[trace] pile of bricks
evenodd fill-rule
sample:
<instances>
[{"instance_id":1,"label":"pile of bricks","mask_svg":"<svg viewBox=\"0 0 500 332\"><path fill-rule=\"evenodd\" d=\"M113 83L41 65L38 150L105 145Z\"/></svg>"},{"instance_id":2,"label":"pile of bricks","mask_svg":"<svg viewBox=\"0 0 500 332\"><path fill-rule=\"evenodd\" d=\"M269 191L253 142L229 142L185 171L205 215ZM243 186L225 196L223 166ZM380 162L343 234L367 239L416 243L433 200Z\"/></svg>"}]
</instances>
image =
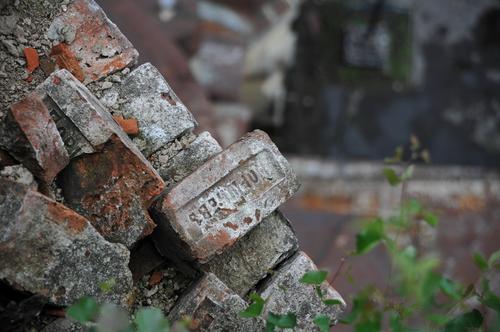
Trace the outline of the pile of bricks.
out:
<instances>
[{"instance_id":1,"label":"pile of bricks","mask_svg":"<svg viewBox=\"0 0 500 332\"><path fill-rule=\"evenodd\" d=\"M86 294L103 301L118 303L132 312L136 308L140 282L146 278L150 288L160 295L171 291L165 282L158 288L165 276L165 263L190 286L175 290L175 301L157 304L173 321L189 314L193 319L193 329L203 331L256 331L265 329L262 319L243 319L237 313L246 307L248 293L255 291L268 299L266 310L276 313L297 312L299 330L314 330L313 317L326 312L334 323L344 305L326 306L315 300L314 289L298 282L303 273L316 269L314 263L299 249L294 232L286 218L276 209L298 189L296 177L288 163L265 133L257 130L248 134L224 150L208 132L195 133L196 121L156 68L148 63L135 67L138 53L93 0L73 0L55 17L47 32L55 44L50 55L55 69L28 95L10 106L5 117L0 148L0 279L14 289L44 296L51 305L67 306ZM117 286L110 292L99 292L99 284L114 278ZM329 297L344 301L331 286L326 283L322 286Z\"/></svg>"}]
</instances>

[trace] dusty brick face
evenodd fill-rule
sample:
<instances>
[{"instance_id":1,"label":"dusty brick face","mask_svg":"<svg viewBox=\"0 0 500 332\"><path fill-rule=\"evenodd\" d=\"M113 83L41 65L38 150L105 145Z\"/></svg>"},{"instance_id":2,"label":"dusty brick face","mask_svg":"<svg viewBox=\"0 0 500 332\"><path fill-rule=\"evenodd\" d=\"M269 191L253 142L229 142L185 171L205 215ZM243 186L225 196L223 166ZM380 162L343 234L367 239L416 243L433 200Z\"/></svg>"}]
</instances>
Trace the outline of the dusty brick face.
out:
<instances>
[{"instance_id":1,"label":"dusty brick face","mask_svg":"<svg viewBox=\"0 0 500 332\"><path fill-rule=\"evenodd\" d=\"M264 330L264 325L260 318L243 318L238 315L239 311L244 310L247 305L245 301L234 293L228 288L218 279L213 274L209 273L196 282L191 288L176 304L169 314L169 318L173 321L179 320L186 316L193 318L189 330L198 331L260 331Z\"/></svg>"},{"instance_id":2,"label":"dusty brick face","mask_svg":"<svg viewBox=\"0 0 500 332\"><path fill-rule=\"evenodd\" d=\"M55 177L69 162L69 158L61 138L55 124L42 100L35 94L31 94L23 100L11 106L3 124L2 144L10 154L25 165L33 174L46 183L52 182Z\"/></svg>"},{"instance_id":3,"label":"dusty brick face","mask_svg":"<svg viewBox=\"0 0 500 332\"><path fill-rule=\"evenodd\" d=\"M321 285L321 289L326 299L338 299L342 304L330 306L324 305L319 298L314 288L310 285L299 282L300 278L308 271L316 271L317 268L310 258L303 252L300 252L286 262L262 285L258 291L263 298L268 300L264 312L271 312L279 314L285 314L289 312L294 312L297 317L297 327L293 330L300 331L315 331L317 328L313 322L314 317L319 314L323 314L329 316L332 323L335 324L340 314L345 308L345 302L335 289L329 285L326 281Z\"/></svg>"},{"instance_id":4,"label":"dusty brick face","mask_svg":"<svg viewBox=\"0 0 500 332\"><path fill-rule=\"evenodd\" d=\"M38 89L38 93L42 96L61 135L72 161L58 179L65 201L69 206L89 219L93 226L109 241L121 243L130 248L137 240L151 233L155 225L149 216L147 210L152 199L161 193L164 184L159 175L113 119L111 115L100 103L78 80L65 70L61 70L52 74Z\"/></svg>"},{"instance_id":5,"label":"dusty brick face","mask_svg":"<svg viewBox=\"0 0 500 332\"><path fill-rule=\"evenodd\" d=\"M294 254L298 249L298 241L292 228L289 222L280 211L276 211L267 217L232 247L212 259L201 268L204 270L213 273L231 289L239 295L244 296L263 279L271 273L276 266Z\"/></svg>"},{"instance_id":6,"label":"dusty brick face","mask_svg":"<svg viewBox=\"0 0 500 332\"><path fill-rule=\"evenodd\" d=\"M297 179L287 162L267 135L260 130L248 134L219 154L212 158L183 180L164 193L151 209L159 228L154 235L156 246L165 255L176 254L184 259L203 263L233 244L272 212L298 189Z\"/></svg>"},{"instance_id":7,"label":"dusty brick face","mask_svg":"<svg viewBox=\"0 0 500 332\"><path fill-rule=\"evenodd\" d=\"M0 177L0 267L0 279L6 280L9 284L18 289L44 295L54 304L63 305L70 305L83 295L91 295L102 301L110 301L125 304L129 295L132 278L128 268L129 252L124 246L107 242L90 224L86 219L68 208L32 190L27 186ZM99 284L114 277L118 286L112 293L104 294L99 291Z\"/></svg>"},{"instance_id":8,"label":"dusty brick face","mask_svg":"<svg viewBox=\"0 0 500 332\"><path fill-rule=\"evenodd\" d=\"M103 100L114 108L114 113L125 118L133 118L138 121L139 131L138 136L133 139L134 142L145 156L148 157L178 137L196 127L196 122L192 115L171 88L157 69L149 63L145 63L134 70L127 77L122 84L107 92Z\"/></svg>"},{"instance_id":9,"label":"dusty brick face","mask_svg":"<svg viewBox=\"0 0 500 332\"><path fill-rule=\"evenodd\" d=\"M86 84L99 79L135 63L137 59L138 53L127 39L111 21L107 18L105 14L95 1L91 0L74 0L68 7L66 12L62 12L60 16L56 17L49 28L48 33L49 38L66 43L69 50L79 58L79 65L82 75L80 78L78 74L74 73L80 80Z\"/></svg>"}]
</instances>

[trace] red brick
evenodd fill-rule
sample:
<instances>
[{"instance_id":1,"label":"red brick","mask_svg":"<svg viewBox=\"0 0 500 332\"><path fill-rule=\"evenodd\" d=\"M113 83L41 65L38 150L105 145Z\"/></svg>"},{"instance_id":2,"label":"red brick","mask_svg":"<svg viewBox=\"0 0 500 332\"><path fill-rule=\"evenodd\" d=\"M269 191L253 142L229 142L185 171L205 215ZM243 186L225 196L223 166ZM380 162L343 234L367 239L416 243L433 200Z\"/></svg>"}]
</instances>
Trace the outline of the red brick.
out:
<instances>
[{"instance_id":1,"label":"red brick","mask_svg":"<svg viewBox=\"0 0 500 332\"><path fill-rule=\"evenodd\" d=\"M152 199L159 195L164 187L164 182L146 159L113 119L111 115L90 91L65 69L52 73L37 89L38 93L44 96L44 101L49 109L71 158L70 163L61 174L58 182L61 187L66 204L87 218L102 235L110 241L124 244L130 248L136 241L151 233L155 225L151 219L147 211Z\"/></svg>"},{"instance_id":2,"label":"red brick","mask_svg":"<svg viewBox=\"0 0 500 332\"><path fill-rule=\"evenodd\" d=\"M7 148L8 152L15 158L24 164L33 174L46 183L50 183L54 178L69 162L69 158L61 138L55 124L42 100L35 94L30 94L23 100L12 105L6 118L8 130L4 133L4 140L8 141Z\"/></svg>"},{"instance_id":3,"label":"red brick","mask_svg":"<svg viewBox=\"0 0 500 332\"><path fill-rule=\"evenodd\" d=\"M85 76L76 57L69 47L65 43L61 43L52 47L50 55L54 58L56 64L62 69L66 69L72 73L78 80L83 82Z\"/></svg>"},{"instance_id":4,"label":"red brick","mask_svg":"<svg viewBox=\"0 0 500 332\"><path fill-rule=\"evenodd\" d=\"M174 254L182 259L204 263L234 243L291 196L298 188L297 180L290 166L267 135L261 131L254 131L209 160L194 172L165 192L152 208L152 212L158 225L158 229L153 235L157 248L166 256Z\"/></svg>"},{"instance_id":5,"label":"red brick","mask_svg":"<svg viewBox=\"0 0 500 332\"><path fill-rule=\"evenodd\" d=\"M56 17L49 28L49 35L53 35L65 28L75 30L74 39L68 41L68 48L80 59L80 66L83 72L83 82L86 84L99 79L135 63L138 57L138 53L129 41L109 19L95 1L91 0L75 0L69 5L66 12L61 12L60 16ZM62 42L64 38L59 38Z\"/></svg>"},{"instance_id":6,"label":"red brick","mask_svg":"<svg viewBox=\"0 0 500 332\"><path fill-rule=\"evenodd\" d=\"M115 116L117 115L113 116L114 120L118 123L123 130L123 131L129 135L138 135L139 133L138 123L137 119L125 119L121 116Z\"/></svg>"}]
</instances>

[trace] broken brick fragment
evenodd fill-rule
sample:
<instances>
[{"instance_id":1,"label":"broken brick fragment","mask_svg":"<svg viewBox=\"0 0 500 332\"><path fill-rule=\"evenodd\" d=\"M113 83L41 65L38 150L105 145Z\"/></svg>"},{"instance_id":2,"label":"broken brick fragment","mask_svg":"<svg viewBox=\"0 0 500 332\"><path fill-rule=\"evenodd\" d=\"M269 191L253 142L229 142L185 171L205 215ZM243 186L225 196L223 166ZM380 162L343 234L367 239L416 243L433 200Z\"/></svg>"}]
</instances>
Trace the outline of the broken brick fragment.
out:
<instances>
[{"instance_id":1,"label":"broken brick fragment","mask_svg":"<svg viewBox=\"0 0 500 332\"><path fill-rule=\"evenodd\" d=\"M69 163L69 158L62 139L58 131L55 123L52 119L47 108L40 97L36 94L30 94L24 99L12 105L9 110L3 124L2 146L15 158L24 164L33 174L46 183L51 183L55 176Z\"/></svg>"},{"instance_id":2,"label":"broken brick fragment","mask_svg":"<svg viewBox=\"0 0 500 332\"><path fill-rule=\"evenodd\" d=\"M48 37L68 44L64 47L73 53L79 56L81 68L81 75L77 72L72 72L78 79L86 84L95 81L112 73L135 63L138 57L138 53L129 41L107 17L103 11L94 0L75 0L69 4L66 11L62 11L53 21L48 30ZM63 31L71 31L72 36L68 39L68 34L60 33Z\"/></svg>"},{"instance_id":3,"label":"broken brick fragment","mask_svg":"<svg viewBox=\"0 0 500 332\"><path fill-rule=\"evenodd\" d=\"M79 81L83 82L85 78L85 75L81 68L78 60L70 48L65 43L61 43L52 47L50 54L54 59L56 63L60 69L66 69L74 75Z\"/></svg>"},{"instance_id":4,"label":"broken brick fragment","mask_svg":"<svg viewBox=\"0 0 500 332\"><path fill-rule=\"evenodd\" d=\"M59 176L58 181L66 204L89 219L93 226L109 241L121 243L130 248L140 239L151 233L155 226L148 213L148 208L153 198L160 194L165 185L162 179L114 120L111 115L90 91L66 70L60 70L50 75L37 89L50 111L71 158L70 163Z\"/></svg>"},{"instance_id":5,"label":"broken brick fragment","mask_svg":"<svg viewBox=\"0 0 500 332\"><path fill-rule=\"evenodd\" d=\"M61 204L37 192L30 190L29 187L0 177L0 278L18 290L45 295L51 303L58 305L70 305L83 296L93 296L99 301L113 302L125 304L132 286L132 277L128 268L129 252L124 246L107 242L90 224L85 218ZM99 285L103 282L112 279L116 279L116 287L109 293L100 292Z\"/></svg>"},{"instance_id":6,"label":"broken brick fragment","mask_svg":"<svg viewBox=\"0 0 500 332\"><path fill-rule=\"evenodd\" d=\"M131 135L137 135L139 134L138 121L135 119L124 119L122 116L116 115L112 117L120 126L126 134Z\"/></svg>"},{"instance_id":7,"label":"broken brick fragment","mask_svg":"<svg viewBox=\"0 0 500 332\"><path fill-rule=\"evenodd\" d=\"M38 68L40 64L39 60L39 56L37 52L34 48L24 48L23 50L25 58L26 58L26 68L29 73L33 72L34 70Z\"/></svg>"},{"instance_id":8,"label":"broken brick fragment","mask_svg":"<svg viewBox=\"0 0 500 332\"><path fill-rule=\"evenodd\" d=\"M222 152L210 159L191 174L164 192L151 209L155 221L158 225L153 237L158 250L167 257L173 255L187 261L195 261L205 263L241 238L290 197L299 188L295 174L286 160L264 132L257 130L248 134Z\"/></svg>"}]
</instances>

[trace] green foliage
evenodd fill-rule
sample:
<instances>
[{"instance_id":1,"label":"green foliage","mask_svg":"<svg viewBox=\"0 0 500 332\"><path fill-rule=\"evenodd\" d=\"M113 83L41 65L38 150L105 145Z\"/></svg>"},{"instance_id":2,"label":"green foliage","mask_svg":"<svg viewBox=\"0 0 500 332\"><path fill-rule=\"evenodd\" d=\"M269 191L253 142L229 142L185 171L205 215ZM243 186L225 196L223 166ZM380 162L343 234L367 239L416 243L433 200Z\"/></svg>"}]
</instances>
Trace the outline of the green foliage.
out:
<instances>
[{"instance_id":1,"label":"green foliage","mask_svg":"<svg viewBox=\"0 0 500 332\"><path fill-rule=\"evenodd\" d=\"M151 307L152 308L141 308L137 313L134 322L138 332L167 332L170 330L170 326L168 320L164 317L163 313L160 309Z\"/></svg>"},{"instance_id":2,"label":"green foliage","mask_svg":"<svg viewBox=\"0 0 500 332\"><path fill-rule=\"evenodd\" d=\"M319 328L321 332L329 332L330 328L330 319L328 316L324 315L319 315L315 317L313 321L315 325Z\"/></svg>"},{"instance_id":3,"label":"green foliage","mask_svg":"<svg viewBox=\"0 0 500 332\"><path fill-rule=\"evenodd\" d=\"M356 239L356 254L362 254L366 253L371 250L384 239L384 224L381 219L377 219L363 227L361 231L357 234Z\"/></svg>"},{"instance_id":4,"label":"green foliage","mask_svg":"<svg viewBox=\"0 0 500 332\"><path fill-rule=\"evenodd\" d=\"M446 324L444 328L444 332L462 332L473 331L481 326L483 322L483 317L481 313L477 309L473 309L473 310L460 315L450 321Z\"/></svg>"},{"instance_id":5,"label":"green foliage","mask_svg":"<svg viewBox=\"0 0 500 332\"><path fill-rule=\"evenodd\" d=\"M86 296L79 299L78 302L66 309L67 316L79 322L83 323L94 320L97 316L100 309L100 305L96 302L94 298Z\"/></svg>"},{"instance_id":6,"label":"green foliage","mask_svg":"<svg viewBox=\"0 0 500 332\"><path fill-rule=\"evenodd\" d=\"M116 280L113 278L100 284L100 288L101 292L105 293L109 293L116 285Z\"/></svg>"},{"instance_id":7,"label":"green foliage","mask_svg":"<svg viewBox=\"0 0 500 332\"><path fill-rule=\"evenodd\" d=\"M239 315L246 318L252 318L260 316L262 314L265 304L265 300L256 293L253 293L249 296L252 301L252 303L244 310L239 312Z\"/></svg>"},{"instance_id":8,"label":"green foliage","mask_svg":"<svg viewBox=\"0 0 500 332\"><path fill-rule=\"evenodd\" d=\"M326 279L328 272L326 271L307 271L302 277L299 281L302 283L313 285L319 285L323 283Z\"/></svg>"},{"instance_id":9,"label":"green foliage","mask_svg":"<svg viewBox=\"0 0 500 332\"><path fill-rule=\"evenodd\" d=\"M297 319L295 314L293 313L288 313L284 315L276 314L269 312L268 315L266 328L270 331L274 331L275 327L282 328L293 328L295 327L297 323Z\"/></svg>"}]
</instances>

